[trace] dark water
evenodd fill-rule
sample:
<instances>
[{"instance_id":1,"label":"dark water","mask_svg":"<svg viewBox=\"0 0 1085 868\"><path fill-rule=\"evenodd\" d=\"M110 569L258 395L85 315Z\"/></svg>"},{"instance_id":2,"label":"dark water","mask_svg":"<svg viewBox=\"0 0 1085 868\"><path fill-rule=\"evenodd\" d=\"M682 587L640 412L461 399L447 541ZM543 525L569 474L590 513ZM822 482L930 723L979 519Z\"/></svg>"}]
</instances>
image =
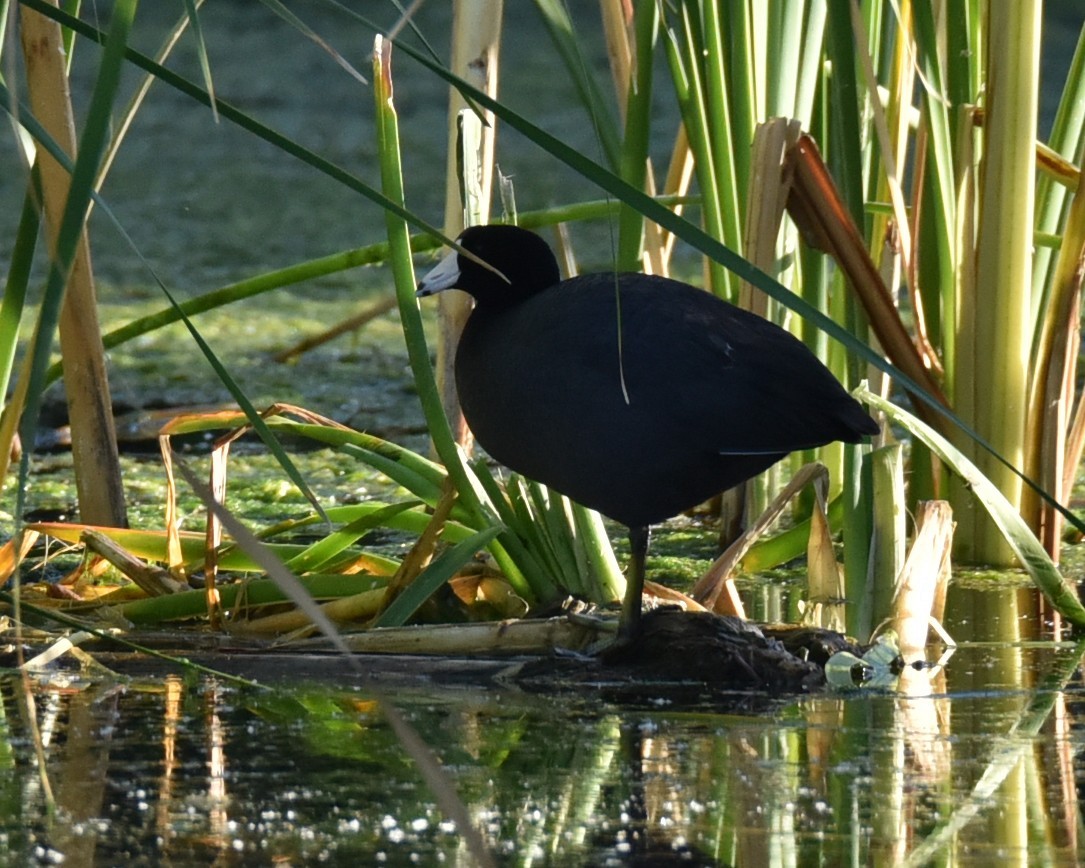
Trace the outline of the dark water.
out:
<instances>
[{"instance_id":1,"label":"dark water","mask_svg":"<svg viewBox=\"0 0 1085 868\"><path fill-rule=\"evenodd\" d=\"M540 697L496 688L384 686L381 690L433 749L501 865L727 865L895 864L921 845L939 862L952 853L958 864L1077 864L1079 813L1074 788L1083 775L1080 753L1085 734L1073 716L1083 702L1080 672L1054 692L1040 688L1046 678L1061 682L1080 665L1081 648L1050 645L1009 649L978 645L959 649L944 673L918 676L898 694L830 695L765 704L747 712L711 707L675 708L647 697L643 708L616 707L589 695ZM445 818L366 689L328 672L300 683L285 666L270 690L243 689L211 678L110 680L54 676L34 690L49 780L59 806L55 819L45 818L41 777L32 760L29 731L11 696L22 688L9 681L4 690L7 721L0 738L10 763L0 785L0 834L12 864L51 864L52 854L65 854L65 864L134 865L364 865L471 864L454 824ZM998 681L1008 653L1035 679L1032 687Z\"/></svg>"}]
</instances>

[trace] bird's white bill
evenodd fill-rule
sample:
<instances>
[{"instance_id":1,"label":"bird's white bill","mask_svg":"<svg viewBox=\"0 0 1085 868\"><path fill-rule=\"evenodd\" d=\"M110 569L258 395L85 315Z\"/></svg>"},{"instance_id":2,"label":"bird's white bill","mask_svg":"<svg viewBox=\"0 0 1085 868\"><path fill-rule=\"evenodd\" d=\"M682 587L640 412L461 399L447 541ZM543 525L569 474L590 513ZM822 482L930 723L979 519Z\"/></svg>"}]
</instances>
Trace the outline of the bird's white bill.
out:
<instances>
[{"instance_id":1,"label":"bird's white bill","mask_svg":"<svg viewBox=\"0 0 1085 868\"><path fill-rule=\"evenodd\" d=\"M447 289L455 287L461 275L458 260L458 252L454 250L448 254L433 268L426 274L418 284L416 297L425 297Z\"/></svg>"}]
</instances>

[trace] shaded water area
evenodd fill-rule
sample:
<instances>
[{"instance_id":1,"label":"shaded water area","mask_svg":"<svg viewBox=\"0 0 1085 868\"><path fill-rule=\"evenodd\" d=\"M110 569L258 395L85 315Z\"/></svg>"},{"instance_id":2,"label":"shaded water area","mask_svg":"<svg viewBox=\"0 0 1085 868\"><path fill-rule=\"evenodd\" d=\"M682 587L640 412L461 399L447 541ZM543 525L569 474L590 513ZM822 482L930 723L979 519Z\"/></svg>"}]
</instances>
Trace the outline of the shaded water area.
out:
<instances>
[{"instance_id":1,"label":"shaded water area","mask_svg":"<svg viewBox=\"0 0 1085 868\"><path fill-rule=\"evenodd\" d=\"M360 677L335 657L258 661L228 654L209 663L260 677L271 689L238 688L215 678L161 677L161 666L103 655L130 679L54 674L34 689L47 775L59 805L52 821L41 812L43 780L32 759L31 738L12 698L23 688L10 680L4 686L6 766L0 833L13 864L101 864L390 864L473 864L453 824L443 815L380 713L379 702L392 702L438 756L500 865L765 865L943 863L970 865L1078 864L1083 731L1075 717L1082 703L1081 649L1070 644L978 645L961 647L942 672L909 672L899 693L834 694L777 700L737 694L732 701L676 706L645 691L643 703L616 705L593 693L534 695L482 683L467 663L456 677L415 662L368 664Z\"/></svg>"},{"instance_id":2,"label":"shaded water area","mask_svg":"<svg viewBox=\"0 0 1085 868\"><path fill-rule=\"evenodd\" d=\"M501 671L515 662L363 660L361 676L333 655L263 659L238 653L204 654L201 664L259 680L260 689L141 657L93 653L113 673L62 665L48 675L5 677L0 725L0 863L48 865L472 864L472 856L380 712L392 702L437 756L501 865L637 865L1076 864L1082 863L1082 648L1054 638L1032 591L1001 583L959 580L951 592L949 633L962 644L939 668L907 673L898 692L856 691L771 699L756 694L677 703L646 686L640 702L613 701L603 687L534 694L508 684ZM382 239L384 218L375 207L228 126L215 126L205 110L164 89L154 91L104 190L106 200L164 283L183 298L270 269ZM371 322L363 335L321 348L291 366L270 364L269 354L391 291L386 271L355 269L197 318L197 325L257 403L289 400L421 450L425 435L393 315ZM238 3L209 3L204 22L219 93L376 184L370 93L281 20ZM214 403L227 397L182 330L173 326L110 353L114 396L123 407ZM442 210L445 92L406 63L395 67L411 207L436 223ZM106 329L165 305L145 267L98 213L91 224ZM552 132L594 154L589 125L551 88L557 63L548 55L506 50L503 94ZM498 157L524 210L570 200L583 184L513 136L501 134ZM298 514L307 507L268 459L243 456L231 474L231 506L247 518ZM341 457L315 452L297 458L323 504L389 494L386 483ZM673 581L680 556L692 574L715 554L712 528L680 520L653 550L653 578ZM134 526L159 527L164 493L159 460L133 451L123 459ZM62 513L71 509L69 457L37 455L29 508ZM372 35L315 6L304 17L363 69ZM789 614L787 588L758 582L742 586L750 612L766 619ZM510 4L509 33L544 52L547 40L528 4ZM574 238L585 269L609 263L609 232L599 225ZM138 36L147 50L177 10L170 4L144 4ZM1067 2L1050 13L1069 26L1048 41L1070 50L1080 17ZM423 8L422 29L432 37L447 35L444 3ZM0 209L0 238L11 238L17 208ZM16 172L0 178L4 202L16 201ZM1018 631L994 618L1007 610L1021 613ZM585 17L585 39L599 41L595 15ZM177 62L191 72L197 61L189 44ZM10 137L0 140L0 159L10 164ZM661 95L660 117L676 116Z\"/></svg>"}]
</instances>

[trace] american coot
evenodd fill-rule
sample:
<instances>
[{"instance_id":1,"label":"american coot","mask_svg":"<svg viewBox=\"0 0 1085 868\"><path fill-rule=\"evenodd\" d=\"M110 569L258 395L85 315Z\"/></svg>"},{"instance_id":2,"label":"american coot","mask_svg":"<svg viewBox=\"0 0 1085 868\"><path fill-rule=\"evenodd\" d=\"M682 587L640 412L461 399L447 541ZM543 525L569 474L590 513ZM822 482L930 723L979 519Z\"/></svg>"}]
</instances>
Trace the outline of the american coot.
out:
<instances>
[{"instance_id":1,"label":"american coot","mask_svg":"<svg viewBox=\"0 0 1085 868\"><path fill-rule=\"evenodd\" d=\"M632 558L618 637L627 642L638 631L649 527L760 473L792 451L876 434L879 427L802 342L772 323L681 282L637 273L582 275L562 282L553 252L537 234L513 226L491 225L468 228L457 241L493 270L453 251L424 277L417 289L420 297L455 287L472 295L476 303L460 338L455 359L456 382L464 415L477 440L496 461L628 526Z\"/></svg>"}]
</instances>

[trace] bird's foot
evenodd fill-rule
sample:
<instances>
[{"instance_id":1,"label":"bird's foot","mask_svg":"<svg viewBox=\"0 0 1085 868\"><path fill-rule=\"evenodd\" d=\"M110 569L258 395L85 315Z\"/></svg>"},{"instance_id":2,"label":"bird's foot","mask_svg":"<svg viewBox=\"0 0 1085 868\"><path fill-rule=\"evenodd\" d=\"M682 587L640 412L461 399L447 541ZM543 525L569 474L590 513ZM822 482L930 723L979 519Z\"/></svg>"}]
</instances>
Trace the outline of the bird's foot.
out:
<instances>
[{"instance_id":1,"label":"bird's foot","mask_svg":"<svg viewBox=\"0 0 1085 868\"><path fill-rule=\"evenodd\" d=\"M640 632L639 617L632 625L624 618L619 624L618 631L614 638L606 642L594 654L605 663L612 664L629 662L635 652Z\"/></svg>"}]
</instances>

